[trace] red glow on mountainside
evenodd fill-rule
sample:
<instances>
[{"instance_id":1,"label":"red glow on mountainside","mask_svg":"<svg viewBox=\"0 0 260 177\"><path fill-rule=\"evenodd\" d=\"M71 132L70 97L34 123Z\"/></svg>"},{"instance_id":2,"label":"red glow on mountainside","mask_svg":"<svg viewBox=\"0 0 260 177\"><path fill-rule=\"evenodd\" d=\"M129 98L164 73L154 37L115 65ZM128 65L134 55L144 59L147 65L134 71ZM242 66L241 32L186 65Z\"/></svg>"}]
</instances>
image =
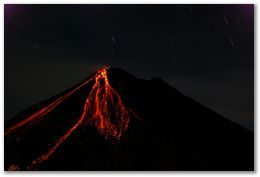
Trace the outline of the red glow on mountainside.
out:
<instances>
[{"instance_id":1,"label":"red glow on mountainside","mask_svg":"<svg viewBox=\"0 0 260 177\"><path fill-rule=\"evenodd\" d=\"M56 100L48 105L42 108L31 115L27 118L25 119L13 126L5 129L4 134L5 136L13 133L17 131L25 131L25 130L30 128L38 122L46 115L54 109L61 103L78 90L84 86L92 80L92 78L91 78L71 91L64 95L60 97Z\"/></svg>"},{"instance_id":2,"label":"red glow on mountainside","mask_svg":"<svg viewBox=\"0 0 260 177\"><path fill-rule=\"evenodd\" d=\"M62 96L52 103L38 111L22 121L12 127L5 130L5 135L8 135L17 132L21 129L31 127L41 120L44 116L50 112L62 102L71 95L83 86L93 80L94 83L90 92L88 96L86 97L83 109L81 115L76 123L63 134L57 141L53 143L47 151L34 160L32 162L27 168L27 170L31 170L35 169L38 165L45 161L49 159L50 157L57 149L75 130L81 126L85 126L90 125L96 128L100 135L101 135L106 139L114 139L119 140L123 133L125 133L127 130L129 122L131 115L136 116L136 114L124 104L120 96L113 87L109 83L106 69L101 69L91 78L70 92Z\"/></svg>"}]
</instances>

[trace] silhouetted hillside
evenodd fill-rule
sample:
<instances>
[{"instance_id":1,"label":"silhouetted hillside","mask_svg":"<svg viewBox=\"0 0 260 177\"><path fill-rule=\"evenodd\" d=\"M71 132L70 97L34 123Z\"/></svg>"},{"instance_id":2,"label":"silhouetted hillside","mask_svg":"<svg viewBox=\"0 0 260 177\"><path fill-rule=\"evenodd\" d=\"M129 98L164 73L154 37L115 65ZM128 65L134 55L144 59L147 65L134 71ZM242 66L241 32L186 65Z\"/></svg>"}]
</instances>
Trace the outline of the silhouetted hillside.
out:
<instances>
[{"instance_id":1,"label":"silhouetted hillside","mask_svg":"<svg viewBox=\"0 0 260 177\"><path fill-rule=\"evenodd\" d=\"M139 79L118 68L100 69L81 83L47 100L35 105L20 113L5 125L5 170L139 170L254 170L254 137L253 133L221 116L198 103L192 99L185 96L159 78L148 80Z\"/></svg>"}]
</instances>

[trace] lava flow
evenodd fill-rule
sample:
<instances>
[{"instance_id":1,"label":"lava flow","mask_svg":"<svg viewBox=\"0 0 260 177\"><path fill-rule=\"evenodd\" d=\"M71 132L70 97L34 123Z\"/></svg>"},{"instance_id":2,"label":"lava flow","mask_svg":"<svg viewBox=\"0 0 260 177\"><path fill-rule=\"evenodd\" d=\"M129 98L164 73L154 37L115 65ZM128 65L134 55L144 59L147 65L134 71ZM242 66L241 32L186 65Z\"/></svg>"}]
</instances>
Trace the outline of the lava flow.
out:
<instances>
[{"instance_id":1,"label":"lava flow","mask_svg":"<svg viewBox=\"0 0 260 177\"><path fill-rule=\"evenodd\" d=\"M85 82L74 89L66 94L60 97L56 100L48 105L42 108L20 122L13 126L5 129L4 134L6 136L10 135L16 132L23 132L28 129L34 126L38 122L46 115L54 109L63 102L70 96L85 85L90 82L93 78L88 79L90 80L85 81Z\"/></svg>"},{"instance_id":2,"label":"lava flow","mask_svg":"<svg viewBox=\"0 0 260 177\"><path fill-rule=\"evenodd\" d=\"M91 78L73 90L63 96L62 96L52 103L38 111L34 113L30 116L12 127L5 130L5 135L13 134L21 129L31 127L41 120L47 114L57 107L63 101L79 89L91 81L94 81L94 83L89 94L86 98L82 112L76 123L71 127L57 140L53 143L48 150L40 155L27 166L26 170L31 170L35 169L38 165L45 161L49 159L57 149L76 129L80 127L89 125L96 128L100 135L101 135L106 139L114 139L119 140L123 133L127 131L128 126L131 115L132 116L136 117L136 114L129 108L125 105L120 96L113 87L109 83L106 69L101 69Z\"/></svg>"}]
</instances>

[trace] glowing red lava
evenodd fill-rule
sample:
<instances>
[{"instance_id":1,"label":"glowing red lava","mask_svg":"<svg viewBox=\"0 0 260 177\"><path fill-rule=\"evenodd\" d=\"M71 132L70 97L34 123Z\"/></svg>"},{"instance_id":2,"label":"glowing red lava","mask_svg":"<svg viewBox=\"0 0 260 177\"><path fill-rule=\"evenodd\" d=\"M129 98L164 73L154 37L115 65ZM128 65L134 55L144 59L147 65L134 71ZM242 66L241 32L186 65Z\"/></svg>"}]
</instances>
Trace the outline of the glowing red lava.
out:
<instances>
[{"instance_id":1,"label":"glowing red lava","mask_svg":"<svg viewBox=\"0 0 260 177\"><path fill-rule=\"evenodd\" d=\"M95 81L89 94L85 100L84 106L81 114L76 123L71 127L57 140L50 147L46 152L42 153L39 157L32 161L32 163L28 165L27 170L31 170L35 169L38 165L45 161L49 159L50 157L57 149L75 130L81 126L85 126L90 125L96 128L100 135L102 135L106 139L114 138L113 139L119 140L123 133L127 131L128 126L131 115L136 116L136 114L129 108L125 105L120 96L112 86L109 83L106 69L101 69L91 78L73 90L66 94L62 96L47 106L40 109L27 118L13 126L5 130L5 135L9 135L21 131L25 128L30 128L42 119L47 114L57 107L61 103L67 98L85 85L91 81Z\"/></svg>"},{"instance_id":2,"label":"glowing red lava","mask_svg":"<svg viewBox=\"0 0 260 177\"><path fill-rule=\"evenodd\" d=\"M16 132L17 131L23 131L31 127L41 120L42 118L54 109L61 103L74 93L92 80L92 78L85 82L68 93L60 97L56 100L48 105L42 108L20 122L11 127L5 129L4 134L6 136Z\"/></svg>"}]
</instances>

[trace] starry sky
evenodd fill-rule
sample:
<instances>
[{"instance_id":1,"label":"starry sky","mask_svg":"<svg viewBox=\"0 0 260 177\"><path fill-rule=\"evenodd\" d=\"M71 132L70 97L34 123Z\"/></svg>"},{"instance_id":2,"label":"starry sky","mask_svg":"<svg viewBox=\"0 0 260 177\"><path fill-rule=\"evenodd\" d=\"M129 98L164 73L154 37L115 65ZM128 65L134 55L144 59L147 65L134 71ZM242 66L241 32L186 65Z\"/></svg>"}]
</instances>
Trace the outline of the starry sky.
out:
<instances>
[{"instance_id":1,"label":"starry sky","mask_svg":"<svg viewBox=\"0 0 260 177\"><path fill-rule=\"evenodd\" d=\"M5 4L4 9L4 90L5 122L24 109L56 94L74 85L85 78L99 68L105 65L119 67L140 78L149 79L155 76L161 78L183 93L223 116L251 130L254 126L254 5L149 5L56 5L23 5Z\"/></svg>"}]
</instances>

